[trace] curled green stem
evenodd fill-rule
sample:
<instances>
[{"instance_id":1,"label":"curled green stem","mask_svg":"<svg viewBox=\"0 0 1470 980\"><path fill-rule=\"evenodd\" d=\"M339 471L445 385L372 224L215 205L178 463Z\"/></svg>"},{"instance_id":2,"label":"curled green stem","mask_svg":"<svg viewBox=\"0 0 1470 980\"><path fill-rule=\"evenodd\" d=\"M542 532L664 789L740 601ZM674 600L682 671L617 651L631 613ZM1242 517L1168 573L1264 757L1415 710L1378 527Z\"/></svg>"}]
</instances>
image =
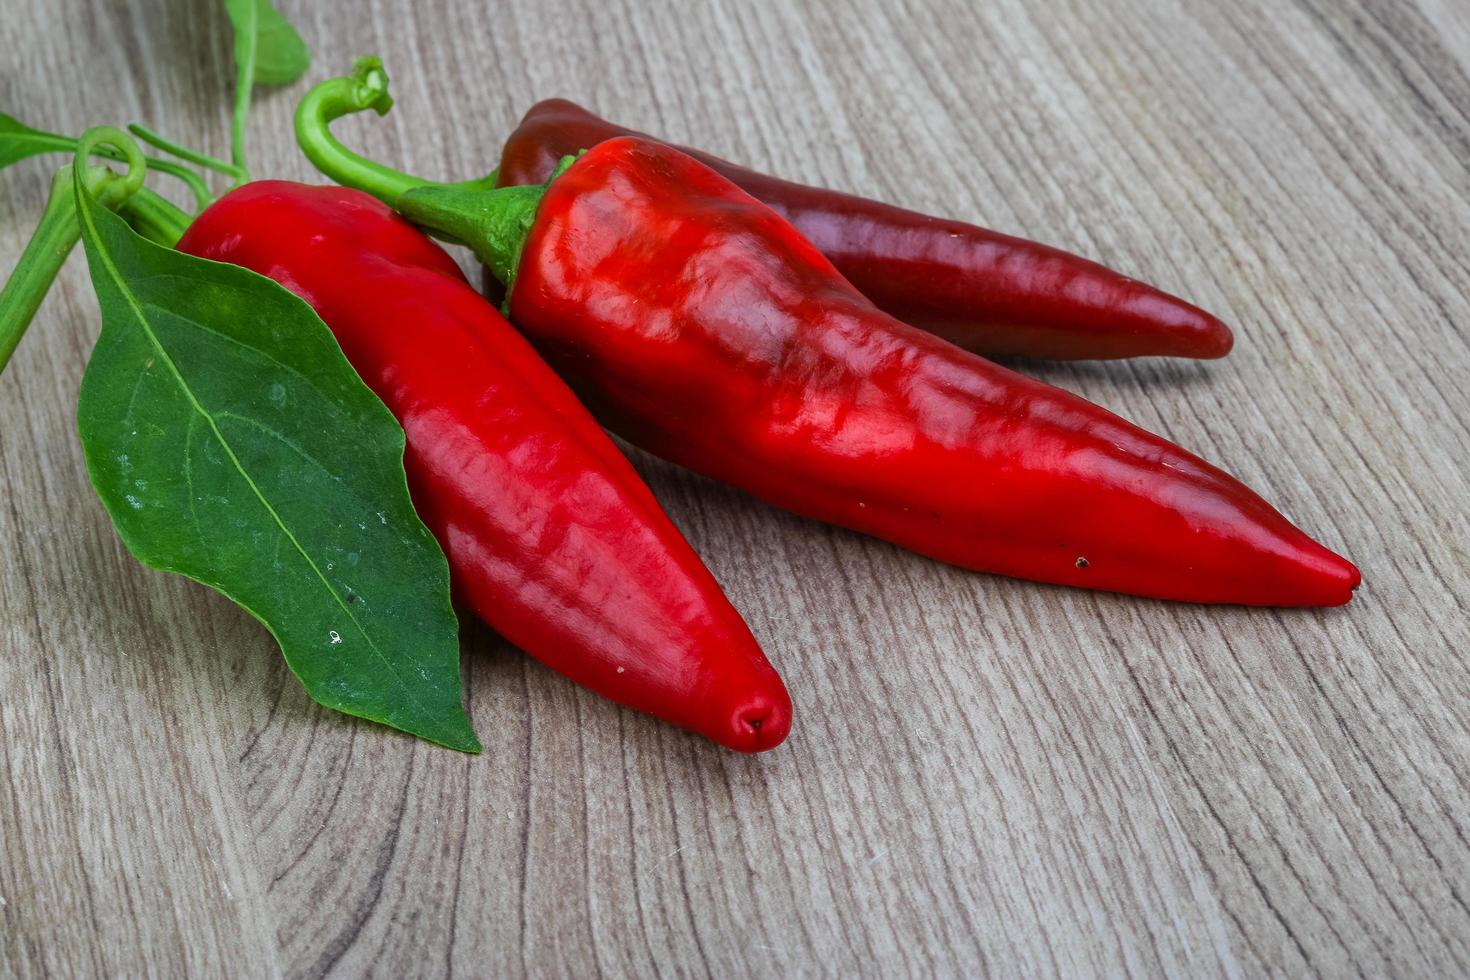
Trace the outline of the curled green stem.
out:
<instances>
[{"instance_id":1,"label":"curled green stem","mask_svg":"<svg viewBox=\"0 0 1470 980\"><path fill-rule=\"evenodd\" d=\"M406 191L431 182L389 168L349 150L330 133L330 123L343 116L371 109L379 115L385 115L394 103L388 92L388 77L378 57L365 57L356 60L352 75L327 80L310 90L297 107L294 123L298 144L315 167L338 183L368 192L390 206Z\"/></svg>"},{"instance_id":2,"label":"curled green stem","mask_svg":"<svg viewBox=\"0 0 1470 980\"><path fill-rule=\"evenodd\" d=\"M187 185L201 210L210 202L212 196L201 177L189 168L172 161L154 157L145 157L150 169L171 175ZM63 152L74 155L78 145L78 139L60 134L32 129L32 135L48 148L43 152ZM96 147L93 151L103 158L121 162L125 159L122 153L109 145L104 144Z\"/></svg>"},{"instance_id":3,"label":"curled green stem","mask_svg":"<svg viewBox=\"0 0 1470 980\"><path fill-rule=\"evenodd\" d=\"M383 116L394 104L388 90L388 77L379 57L358 58L351 75L322 82L307 94L296 109L295 126L298 143L317 169L338 183L367 192L397 210L414 223L441 238L468 245L502 283L512 287L522 248L545 190L544 185L496 188L497 172L477 180L451 184L433 182L397 171L349 150L329 132L331 122L343 116L371 109ZM557 174L571 162L570 157L557 169Z\"/></svg>"},{"instance_id":4,"label":"curled green stem","mask_svg":"<svg viewBox=\"0 0 1470 980\"><path fill-rule=\"evenodd\" d=\"M114 209L142 188L148 166L145 158L135 142L123 132L113 127L102 126L86 130L78 140L73 170L80 184L103 205ZM120 154L128 169L115 179L95 181L90 176L96 172L88 162L92 154L100 152L103 147L108 147Z\"/></svg>"},{"instance_id":5,"label":"curled green stem","mask_svg":"<svg viewBox=\"0 0 1470 980\"><path fill-rule=\"evenodd\" d=\"M53 178L46 208L11 277L0 291L0 371L4 370L59 271L80 237L76 194L87 193L109 208L118 208L141 191L147 165L136 144L115 128L90 129L78 142L75 164L60 169ZM91 155L106 147L111 148L128 166L122 175L88 162Z\"/></svg>"},{"instance_id":6,"label":"curled green stem","mask_svg":"<svg viewBox=\"0 0 1470 980\"><path fill-rule=\"evenodd\" d=\"M307 93L298 106L295 115L295 131L298 143L308 158L322 173L341 184L365 191L392 207L404 193L412 189L437 184L426 179L406 174L364 157L347 148L330 133L330 123L343 116L367 110L384 116L394 104L388 90L389 79L379 57L361 57L355 62L352 74L323 82ZM493 188L495 174L450 186L487 190Z\"/></svg>"},{"instance_id":7,"label":"curled green stem","mask_svg":"<svg viewBox=\"0 0 1470 980\"><path fill-rule=\"evenodd\" d=\"M101 204L115 210L120 210L138 232L153 241L171 247L177 242L190 222L189 216L166 199L142 186L148 164L136 143L120 130L112 127L96 127L85 132L79 140L74 167L79 175L86 169L86 162L90 155L109 147L122 154L129 170L118 180L105 183L94 195Z\"/></svg>"}]
</instances>

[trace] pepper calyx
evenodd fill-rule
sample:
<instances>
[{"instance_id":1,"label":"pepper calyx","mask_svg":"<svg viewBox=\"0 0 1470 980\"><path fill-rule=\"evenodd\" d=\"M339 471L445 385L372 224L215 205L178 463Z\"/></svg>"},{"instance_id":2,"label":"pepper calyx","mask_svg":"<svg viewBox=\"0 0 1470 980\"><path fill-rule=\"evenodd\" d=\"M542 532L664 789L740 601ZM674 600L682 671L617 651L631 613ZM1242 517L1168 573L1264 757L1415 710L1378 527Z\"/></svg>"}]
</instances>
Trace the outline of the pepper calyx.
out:
<instances>
[{"instance_id":1,"label":"pepper calyx","mask_svg":"<svg viewBox=\"0 0 1470 980\"><path fill-rule=\"evenodd\" d=\"M505 287L505 307L508 311L522 252L536 218L541 201L550 185L578 159L579 155L563 157L545 184L501 187L488 191L478 187L461 185L426 185L411 189L398 198L395 207L408 220L442 237L449 237L467 246Z\"/></svg>"}]
</instances>

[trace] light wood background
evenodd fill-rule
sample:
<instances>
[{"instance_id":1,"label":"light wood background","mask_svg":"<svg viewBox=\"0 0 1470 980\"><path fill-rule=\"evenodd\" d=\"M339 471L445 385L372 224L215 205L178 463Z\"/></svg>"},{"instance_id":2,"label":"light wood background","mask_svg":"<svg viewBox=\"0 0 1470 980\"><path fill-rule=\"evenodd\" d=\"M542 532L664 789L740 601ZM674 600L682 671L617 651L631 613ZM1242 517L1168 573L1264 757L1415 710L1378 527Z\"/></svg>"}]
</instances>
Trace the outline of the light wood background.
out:
<instances>
[{"instance_id":1,"label":"light wood background","mask_svg":"<svg viewBox=\"0 0 1470 980\"><path fill-rule=\"evenodd\" d=\"M318 709L289 675L266 632L224 598L131 561L88 486L73 424L76 390L98 323L80 256L69 266L0 386L0 975L65 976L1119 975L1463 975L1470 971L1470 517L1470 7L1461 0L839 0L830 3L535 0L519 3L282 1L317 53L313 82L377 51L394 71L395 112L342 127L349 142L429 176L472 177L492 166L502 136L534 99L566 94L618 120L775 171L1057 242L1193 298L1237 326L1239 346L1226 362L1026 366L1220 462L1365 571L1366 586L1346 610L1286 612L1162 604L973 575L783 513L642 456L638 464L751 624L795 694L798 726L780 751L743 758L582 692L473 625L465 635L467 698L488 751L471 759ZM181 0L6 0L0 27L0 107L57 131L135 119L226 155L229 47L219 5ZM0 176L0 267L10 268L40 207L53 157ZM257 175L309 176L289 137L289 111L305 85L262 98L250 128Z\"/></svg>"}]
</instances>

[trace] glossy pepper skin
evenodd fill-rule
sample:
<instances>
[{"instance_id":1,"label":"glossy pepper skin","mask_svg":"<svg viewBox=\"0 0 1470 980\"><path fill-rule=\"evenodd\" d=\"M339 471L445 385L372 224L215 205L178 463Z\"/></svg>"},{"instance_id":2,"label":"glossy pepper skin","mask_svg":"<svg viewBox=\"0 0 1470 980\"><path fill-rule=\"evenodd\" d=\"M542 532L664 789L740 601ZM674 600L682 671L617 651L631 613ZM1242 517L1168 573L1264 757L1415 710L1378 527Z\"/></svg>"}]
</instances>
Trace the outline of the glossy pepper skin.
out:
<instances>
[{"instance_id":1,"label":"glossy pepper skin","mask_svg":"<svg viewBox=\"0 0 1470 980\"><path fill-rule=\"evenodd\" d=\"M227 194L198 217L178 246L184 252L245 266L276 280L308 301L332 330L352 364L405 427L405 467L416 508L447 553L458 596L507 639L579 684L740 751L763 751L784 740L792 713L786 690L738 614L621 452L535 352L474 289L444 251L369 195L346 189L261 180Z\"/></svg>"},{"instance_id":2,"label":"glossy pepper skin","mask_svg":"<svg viewBox=\"0 0 1470 980\"><path fill-rule=\"evenodd\" d=\"M1219 469L1079 397L1013 372L885 315L857 291L795 227L708 167L658 142L620 137L594 146L549 184L535 211L508 297L509 315L605 424L638 446L796 512L871 534L930 556L980 571L1173 600L1283 606L1328 606L1346 603L1359 581L1358 569L1304 534L1247 487ZM422 188L402 195L397 205L412 221L446 229L463 195L451 189Z\"/></svg>"},{"instance_id":3,"label":"glossy pepper skin","mask_svg":"<svg viewBox=\"0 0 1470 980\"><path fill-rule=\"evenodd\" d=\"M1107 359L1154 355L1205 358L1223 357L1233 346L1232 332L1220 320L1180 299L1086 259L1044 245L952 220L934 217L852 195L770 177L702 152L680 147L777 211L821 251L858 290L890 315L978 353L1061 359ZM551 99L532 106L505 144L497 173L501 185L544 184L559 159L616 136L644 136L611 123L564 99Z\"/></svg>"}]
</instances>

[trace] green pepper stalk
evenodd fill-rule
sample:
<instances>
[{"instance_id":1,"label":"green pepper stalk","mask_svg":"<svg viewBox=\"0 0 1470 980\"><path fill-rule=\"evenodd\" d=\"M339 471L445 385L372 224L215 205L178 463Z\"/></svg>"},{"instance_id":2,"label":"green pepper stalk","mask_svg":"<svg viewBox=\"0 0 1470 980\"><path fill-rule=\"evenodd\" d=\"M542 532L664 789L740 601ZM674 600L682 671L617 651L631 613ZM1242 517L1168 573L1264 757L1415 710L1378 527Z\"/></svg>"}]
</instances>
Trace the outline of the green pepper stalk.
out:
<instances>
[{"instance_id":1,"label":"green pepper stalk","mask_svg":"<svg viewBox=\"0 0 1470 980\"><path fill-rule=\"evenodd\" d=\"M313 88L300 102L294 119L298 144L316 168L338 183L370 193L437 237L469 246L501 282L512 285L523 245L547 184L495 188L496 172L484 178L458 183L438 183L397 171L348 149L330 133L330 123L343 116L369 109L382 116L392 108L388 76L378 56L358 58L351 75L329 80ZM566 157L550 179L554 180L576 157Z\"/></svg>"},{"instance_id":2,"label":"green pepper stalk","mask_svg":"<svg viewBox=\"0 0 1470 980\"><path fill-rule=\"evenodd\" d=\"M178 225L179 209L150 191L142 202L134 200L146 190L142 187L148 164L136 144L122 132L109 126L90 129L78 142L76 156L83 161L95 153L110 157L115 154L128 168L122 175L101 166L87 167L81 188L76 185L73 165L64 166L54 175L46 208L13 274L0 290L0 371L2 373L65 261L81 236L76 194L85 192L109 208L130 210L130 215L159 235L181 235L188 218Z\"/></svg>"}]
</instances>

